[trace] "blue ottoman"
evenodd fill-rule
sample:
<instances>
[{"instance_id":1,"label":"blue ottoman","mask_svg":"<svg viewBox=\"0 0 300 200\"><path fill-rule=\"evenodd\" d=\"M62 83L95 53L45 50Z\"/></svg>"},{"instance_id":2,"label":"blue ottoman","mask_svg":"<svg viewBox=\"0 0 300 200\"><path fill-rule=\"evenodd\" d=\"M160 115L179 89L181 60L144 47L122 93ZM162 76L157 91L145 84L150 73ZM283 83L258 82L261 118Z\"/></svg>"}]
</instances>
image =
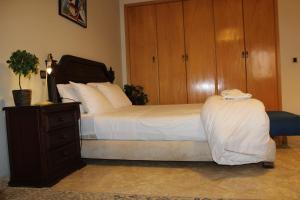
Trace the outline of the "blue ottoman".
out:
<instances>
[{"instance_id":1,"label":"blue ottoman","mask_svg":"<svg viewBox=\"0 0 300 200\"><path fill-rule=\"evenodd\" d=\"M272 137L279 136L300 136L300 116L292 113L281 111L270 111L266 113L268 114L270 121L270 134Z\"/></svg>"}]
</instances>

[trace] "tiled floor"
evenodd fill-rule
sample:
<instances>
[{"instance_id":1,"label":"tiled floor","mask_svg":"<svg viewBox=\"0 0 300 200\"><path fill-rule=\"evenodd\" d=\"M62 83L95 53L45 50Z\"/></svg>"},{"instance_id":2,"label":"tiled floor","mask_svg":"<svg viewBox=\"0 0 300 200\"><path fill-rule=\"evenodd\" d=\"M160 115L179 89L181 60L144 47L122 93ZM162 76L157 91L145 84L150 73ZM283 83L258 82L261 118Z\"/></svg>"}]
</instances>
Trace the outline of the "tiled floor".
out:
<instances>
[{"instance_id":1,"label":"tiled floor","mask_svg":"<svg viewBox=\"0 0 300 200\"><path fill-rule=\"evenodd\" d=\"M92 162L82 169L67 177L52 188L59 190L65 190L95 192L138 194L166 195L177 196L204 196L213 198L266 199L300 199L300 137L294 137L289 139L289 148L285 149L277 149L276 165L274 169L264 169L260 165L228 166L219 166L213 163L167 162L129 162L123 161L119 162L101 161Z\"/></svg>"}]
</instances>

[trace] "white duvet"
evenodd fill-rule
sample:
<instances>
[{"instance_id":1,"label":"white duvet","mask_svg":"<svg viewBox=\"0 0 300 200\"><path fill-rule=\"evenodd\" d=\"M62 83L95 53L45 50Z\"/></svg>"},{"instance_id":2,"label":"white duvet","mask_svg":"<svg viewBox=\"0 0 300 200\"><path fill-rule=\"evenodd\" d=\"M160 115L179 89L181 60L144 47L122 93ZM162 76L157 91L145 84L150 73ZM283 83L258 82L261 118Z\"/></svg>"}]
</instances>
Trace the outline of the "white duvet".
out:
<instances>
[{"instance_id":1,"label":"white duvet","mask_svg":"<svg viewBox=\"0 0 300 200\"><path fill-rule=\"evenodd\" d=\"M185 141L190 140L203 141L207 141L202 124L200 116L200 111L203 104L184 104L182 105L158 105L136 106L130 106L118 109L113 112L83 117L83 132L82 137L85 139L114 140L139 140L162 141L166 140L171 141Z\"/></svg>"},{"instance_id":2,"label":"white duvet","mask_svg":"<svg viewBox=\"0 0 300 200\"><path fill-rule=\"evenodd\" d=\"M202 108L201 117L205 131L214 161L218 163L218 164L231 165L254 163L265 161L265 157L269 150L268 149L270 142L273 142L269 135L269 119L265 111L264 105L259 101L255 99L239 100L225 100L220 96L212 96L207 100Z\"/></svg>"}]
</instances>

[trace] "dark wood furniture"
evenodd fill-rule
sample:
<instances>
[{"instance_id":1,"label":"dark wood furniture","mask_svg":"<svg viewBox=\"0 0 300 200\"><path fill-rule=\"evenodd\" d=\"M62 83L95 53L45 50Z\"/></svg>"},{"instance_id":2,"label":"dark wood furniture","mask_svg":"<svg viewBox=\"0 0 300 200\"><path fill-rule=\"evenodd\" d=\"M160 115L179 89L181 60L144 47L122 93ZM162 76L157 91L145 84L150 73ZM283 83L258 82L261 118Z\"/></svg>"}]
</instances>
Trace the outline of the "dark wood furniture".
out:
<instances>
[{"instance_id":1,"label":"dark wood furniture","mask_svg":"<svg viewBox=\"0 0 300 200\"><path fill-rule=\"evenodd\" d=\"M111 67L108 71L105 64L98 62L78 57L70 55L63 55L57 65L53 66L53 70L50 76L48 76L48 88L49 100L53 102L61 102L61 100L57 89L56 84L66 84L72 81L78 83L101 82L109 82L113 83L114 79L114 73Z\"/></svg>"},{"instance_id":2,"label":"dark wood furniture","mask_svg":"<svg viewBox=\"0 0 300 200\"><path fill-rule=\"evenodd\" d=\"M65 176L74 171L84 166L84 164L81 159L80 150L79 125L78 120L80 116L79 103L60 103L41 106L6 107L4 109L6 116L7 131L11 174L9 186L51 186Z\"/></svg>"}]
</instances>

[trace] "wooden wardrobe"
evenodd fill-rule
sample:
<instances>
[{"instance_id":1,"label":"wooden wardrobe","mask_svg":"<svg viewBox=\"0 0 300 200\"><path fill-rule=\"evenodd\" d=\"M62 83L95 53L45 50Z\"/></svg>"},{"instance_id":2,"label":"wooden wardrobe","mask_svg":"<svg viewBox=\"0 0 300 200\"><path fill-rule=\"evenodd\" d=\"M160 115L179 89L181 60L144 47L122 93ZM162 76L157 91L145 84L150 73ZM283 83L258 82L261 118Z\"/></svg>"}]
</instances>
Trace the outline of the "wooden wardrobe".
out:
<instances>
[{"instance_id":1,"label":"wooden wardrobe","mask_svg":"<svg viewBox=\"0 0 300 200\"><path fill-rule=\"evenodd\" d=\"M150 99L150 104L166 104L197 103L204 102L208 96L219 93L223 90L236 88L252 94L256 98L264 102L267 110L276 110L280 108L280 97L278 83L277 54L277 45L276 4L275 0L185 0L163 1L159 0L148 3L129 4L125 6L126 20L127 56L127 63L129 83L143 86Z\"/></svg>"}]
</instances>

